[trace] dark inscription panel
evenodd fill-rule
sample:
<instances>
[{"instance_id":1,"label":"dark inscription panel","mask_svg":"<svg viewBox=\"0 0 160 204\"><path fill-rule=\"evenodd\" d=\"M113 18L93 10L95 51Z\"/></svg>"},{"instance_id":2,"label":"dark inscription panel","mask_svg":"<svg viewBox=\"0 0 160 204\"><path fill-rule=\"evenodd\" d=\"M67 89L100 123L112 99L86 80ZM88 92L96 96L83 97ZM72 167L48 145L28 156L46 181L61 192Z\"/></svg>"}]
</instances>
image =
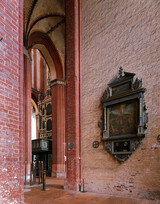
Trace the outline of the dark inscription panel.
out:
<instances>
[{"instance_id":1,"label":"dark inscription panel","mask_svg":"<svg viewBox=\"0 0 160 204\"><path fill-rule=\"evenodd\" d=\"M43 116L39 115L39 126L41 130L42 128L42 124L41 126L42 121L42 117Z\"/></svg>"},{"instance_id":2,"label":"dark inscription panel","mask_svg":"<svg viewBox=\"0 0 160 204\"><path fill-rule=\"evenodd\" d=\"M52 113L52 108L51 104L48 104L47 107L47 115L53 114Z\"/></svg>"},{"instance_id":3,"label":"dark inscription panel","mask_svg":"<svg viewBox=\"0 0 160 204\"><path fill-rule=\"evenodd\" d=\"M45 109L43 107L42 111L42 115L45 115Z\"/></svg>"},{"instance_id":4,"label":"dark inscription panel","mask_svg":"<svg viewBox=\"0 0 160 204\"><path fill-rule=\"evenodd\" d=\"M117 141L115 142L114 143L114 152L130 152L130 141L119 141L121 142Z\"/></svg>"},{"instance_id":5,"label":"dark inscription panel","mask_svg":"<svg viewBox=\"0 0 160 204\"><path fill-rule=\"evenodd\" d=\"M52 130L52 120L50 118L47 122L47 131L48 131Z\"/></svg>"},{"instance_id":6,"label":"dark inscription panel","mask_svg":"<svg viewBox=\"0 0 160 204\"><path fill-rule=\"evenodd\" d=\"M112 88L112 94L115 95L125 91L127 91L131 89L131 87L130 83L128 83L115 87Z\"/></svg>"}]
</instances>

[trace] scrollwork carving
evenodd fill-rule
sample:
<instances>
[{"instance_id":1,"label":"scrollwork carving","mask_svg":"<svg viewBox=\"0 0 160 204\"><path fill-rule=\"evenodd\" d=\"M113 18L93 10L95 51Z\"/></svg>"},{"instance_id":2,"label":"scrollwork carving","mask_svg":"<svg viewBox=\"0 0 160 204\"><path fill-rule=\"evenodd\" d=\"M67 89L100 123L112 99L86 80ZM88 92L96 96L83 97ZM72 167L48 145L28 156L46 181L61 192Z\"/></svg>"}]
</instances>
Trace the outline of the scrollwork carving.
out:
<instances>
[{"instance_id":1,"label":"scrollwork carving","mask_svg":"<svg viewBox=\"0 0 160 204\"><path fill-rule=\"evenodd\" d=\"M135 82L134 80L132 87L133 85L133 90L136 90L142 88L142 78L140 81L137 77L135 80Z\"/></svg>"},{"instance_id":2,"label":"scrollwork carving","mask_svg":"<svg viewBox=\"0 0 160 204\"><path fill-rule=\"evenodd\" d=\"M141 141L140 139L136 139L132 141L132 143L131 147L132 151L135 151L138 146L140 145Z\"/></svg>"},{"instance_id":3,"label":"scrollwork carving","mask_svg":"<svg viewBox=\"0 0 160 204\"><path fill-rule=\"evenodd\" d=\"M148 125L147 126L148 120L148 113L145 113L144 116L144 129L147 129Z\"/></svg>"},{"instance_id":4,"label":"scrollwork carving","mask_svg":"<svg viewBox=\"0 0 160 204\"><path fill-rule=\"evenodd\" d=\"M103 134L103 124L102 120L99 120L98 123L98 128L99 126L101 133L101 137Z\"/></svg>"},{"instance_id":5,"label":"scrollwork carving","mask_svg":"<svg viewBox=\"0 0 160 204\"><path fill-rule=\"evenodd\" d=\"M105 142L104 145L106 149L110 154L112 150L112 146L111 142Z\"/></svg>"},{"instance_id":6,"label":"scrollwork carving","mask_svg":"<svg viewBox=\"0 0 160 204\"><path fill-rule=\"evenodd\" d=\"M102 99L108 99L110 96L109 88L108 90L107 88L103 94Z\"/></svg>"},{"instance_id":7,"label":"scrollwork carving","mask_svg":"<svg viewBox=\"0 0 160 204\"><path fill-rule=\"evenodd\" d=\"M115 158L121 163L122 163L128 159L129 157L128 153L127 155L114 155Z\"/></svg>"}]
</instances>

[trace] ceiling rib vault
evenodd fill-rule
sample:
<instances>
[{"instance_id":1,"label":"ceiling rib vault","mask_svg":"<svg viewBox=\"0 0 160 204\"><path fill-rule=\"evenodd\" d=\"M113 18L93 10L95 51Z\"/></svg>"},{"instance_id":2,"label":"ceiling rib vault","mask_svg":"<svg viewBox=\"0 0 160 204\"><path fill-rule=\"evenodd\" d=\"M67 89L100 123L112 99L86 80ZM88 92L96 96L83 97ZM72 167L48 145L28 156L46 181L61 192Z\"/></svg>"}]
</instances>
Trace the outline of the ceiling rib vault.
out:
<instances>
[{"instance_id":1,"label":"ceiling rib vault","mask_svg":"<svg viewBox=\"0 0 160 204\"><path fill-rule=\"evenodd\" d=\"M41 52L45 59L49 67L51 73L51 77L53 76L52 80L59 77L64 79L65 73L65 36L65 0L33 0L27 1L29 0L24 0L24 45L29 52L32 49L37 49ZM61 63L61 73L59 73L59 63ZM50 42L50 49L46 42ZM57 52L55 56L53 56L52 52ZM50 50L52 46L54 51ZM59 59L55 59L56 55ZM36 33L41 33L40 35ZM31 37L34 35L34 38ZM58 65L57 63L58 60Z\"/></svg>"}]
</instances>

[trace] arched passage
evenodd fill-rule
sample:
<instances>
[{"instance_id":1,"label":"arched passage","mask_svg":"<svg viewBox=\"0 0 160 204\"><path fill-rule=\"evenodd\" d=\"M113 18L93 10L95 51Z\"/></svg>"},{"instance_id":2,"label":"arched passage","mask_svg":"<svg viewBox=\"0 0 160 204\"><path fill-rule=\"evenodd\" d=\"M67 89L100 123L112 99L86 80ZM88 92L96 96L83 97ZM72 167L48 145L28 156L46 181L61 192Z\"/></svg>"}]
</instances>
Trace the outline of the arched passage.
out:
<instances>
[{"instance_id":1,"label":"arched passage","mask_svg":"<svg viewBox=\"0 0 160 204\"><path fill-rule=\"evenodd\" d=\"M37 31L37 32L32 33L29 38L28 43L28 47L32 47L37 44L44 45L52 59L53 62L55 66L56 74L56 78L59 79L63 79L64 77L63 69L61 61L58 53L57 52L57 51L52 41L45 33ZM51 73L52 71L52 70L49 64L48 64L50 68ZM40 50L42 53L43 55L43 51Z\"/></svg>"},{"instance_id":2,"label":"arched passage","mask_svg":"<svg viewBox=\"0 0 160 204\"><path fill-rule=\"evenodd\" d=\"M58 18L53 23L53 18L47 17L47 21L40 16L53 15L57 12L54 6L55 2L54 1L52 7L47 0L45 5L43 1L38 1L36 5L31 4L31 10L28 12L32 18L25 16L28 28L25 35L30 37L26 43L27 49L34 48L38 48L47 61L47 54L54 64L55 70L51 68L53 64L47 63L51 72L56 72L56 77L51 78L52 105L52 124L53 132L52 136L53 142L52 147L55 152L53 154L52 175L58 177L64 176L65 174L64 156L66 156L67 172L67 178L65 184L65 188L74 190L78 190L81 180L81 128L80 91L80 77L81 73L80 68L80 0L72 1L63 1L55 6L62 6L59 10ZM65 26L58 23L62 20L62 16L66 14ZM42 6L46 7L42 11L37 9ZM28 8L26 0L26 12ZM63 57L66 49L66 57ZM50 29L54 32L49 33ZM37 18L39 21L35 24ZM64 63L66 67L64 69Z\"/></svg>"},{"instance_id":3,"label":"arched passage","mask_svg":"<svg viewBox=\"0 0 160 204\"><path fill-rule=\"evenodd\" d=\"M41 32L35 32L30 35L28 43L28 48L34 47L37 45L43 45L47 51L47 54L51 57L52 61L54 64L54 70L50 63L47 63L51 73L51 76L55 76L54 72L56 72L56 77L53 81L51 77L51 89L52 97L51 95L52 105L52 176L57 177L65 177L66 175L65 160L64 161L65 155L65 81L63 80L64 76L64 73L61 61L58 53L52 41L48 36ZM39 51L43 54L44 49ZM47 58L46 54L45 52L45 55ZM30 70L32 69L28 69L28 71ZM29 135L27 136L25 137L29 137Z\"/></svg>"}]
</instances>

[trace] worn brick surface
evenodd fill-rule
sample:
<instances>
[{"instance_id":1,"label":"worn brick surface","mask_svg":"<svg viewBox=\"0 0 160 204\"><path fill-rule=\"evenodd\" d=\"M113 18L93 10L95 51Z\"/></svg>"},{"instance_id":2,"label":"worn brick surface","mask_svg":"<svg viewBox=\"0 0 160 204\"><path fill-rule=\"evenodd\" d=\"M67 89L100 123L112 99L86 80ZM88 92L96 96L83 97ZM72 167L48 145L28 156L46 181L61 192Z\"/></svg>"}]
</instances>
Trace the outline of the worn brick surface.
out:
<instances>
[{"instance_id":1,"label":"worn brick surface","mask_svg":"<svg viewBox=\"0 0 160 204\"><path fill-rule=\"evenodd\" d=\"M0 203L10 204L12 203L17 204L23 203L23 176L24 172L23 159L23 29L23 0L0 0L0 39L3 38L3 39L0 43Z\"/></svg>"},{"instance_id":2,"label":"worn brick surface","mask_svg":"<svg viewBox=\"0 0 160 204\"><path fill-rule=\"evenodd\" d=\"M152 199L160 199L160 192L159 188L160 184L160 143L157 142L157 137L160 132L160 53L160 1L146 0L115 0L117 1L109 0L89 0L91 1L82 0L82 55L81 59L82 69L82 171L82 176L85 182L85 189L88 191L99 192L113 195ZM145 96L149 117L148 128L146 132L146 136L141 145L129 159L124 164L120 164L108 153L104 149L102 143L97 150L92 148L92 142L96 140L100 141L100 131L98 127L98 121L101 117L102 113L100 99L108 83L117 73L121 65L125 71L136 73L137 77L142 79L143 85L147 90Z\"/></svg>"}]
</instances>

